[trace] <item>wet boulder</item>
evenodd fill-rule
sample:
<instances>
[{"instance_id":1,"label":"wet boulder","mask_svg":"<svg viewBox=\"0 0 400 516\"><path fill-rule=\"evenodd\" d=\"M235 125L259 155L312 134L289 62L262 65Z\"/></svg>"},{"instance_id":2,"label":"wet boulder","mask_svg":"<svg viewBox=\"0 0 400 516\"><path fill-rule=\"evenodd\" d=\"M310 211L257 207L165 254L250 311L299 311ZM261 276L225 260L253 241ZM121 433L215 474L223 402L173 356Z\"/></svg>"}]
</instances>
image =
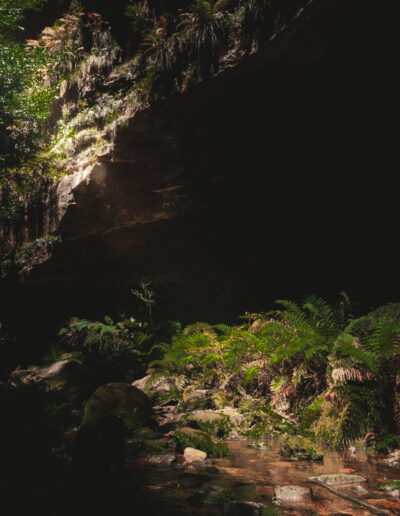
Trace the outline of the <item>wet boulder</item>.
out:
<instances>
[{"instance_id":1,"label":"wet boulder","mask_svg":"<svg viewBox=\"0 0 400 516\"><path fill-rule=\"evenodd\" d=\"M126 428L132 429L147 422L149 418L151 410L151 403L148 397L140 390L128 384L122 383L109 383L99 387L85 403L82 424L83 425L100 418L108 416L117 416L121 418Z\"/></svg>"},{"instance_id":2,"label":"wet boulder","mask_svg":"<svg viewBox=\"0 0 400 516\"><path fill-rule=\"evenodd\" d=\"M188 447L184 449L184 457L185 461L190 463L198 461L204 461L207 457L207 453L197 449L189 447Z\"/></svg>"},{"instance_id":3,"label":"wet boulder","mask_svg":"<svg viewBox=\"0 0 400 516\"><path fill-rule=\"evenodd\" d=\"M279 502L308 502L311 498L311 492L310 488L294 485L286 485L284 486L276 486L274 492L275 498L279 504Z\"/></svg>"},{"instance_id":4,"label":"wet boulder","mask_svg":"<svg viewBox=\"0 0 400 516\"><path fill-rule=\"evenodd\" d=\"M186 448L194 448L206 452L208 456L215 457L219 457L229 455L229 448L223 441L206 432L188 427L184 427L175 431L174 436L177 442L178 448L183 451Z\"/></svg>"},{"instance_id":5,"label":"wet boulder","mask_svg":"<svg viewBox=\"0 0 400 516\"><path fill-rule=\"evenodd\" d=\"M198 410L186 416L187 425L195 428L209 432L216 436L223 437L229 430L232 426L227 416L216 411L210 410Z\"/></svg>"},{"instance_id":6,"label":"wet boulder","mask_svg":"<svg viewBox=\"0 0 400 516\"><path fill-rule=\"evenodd\" d=\"M319 482L331 486L336 485L358 483L363 483L367 481L364 477L354 474L345 474L339 473L337 474L327 474L309 478L310 481Z\"/></svg>"},{"instance_id":7,"label":"wet boulder","mask_svg":"<svg viewBox=\"0 0 400 516\"><path fill-rule=\"evenodd\" d=\"M234 408L229 406L226 406L220 410L220 414L222 414L227 417L230 421L232 425L236 426L240 426L244 423L246 419L244 415L240 413L237 409Z\"/></svg>"},{"instance_id":8,"label":"wet boulder","mask_svg":"<svg viewBox=\"0 0 400 516\"><path fill-rule=\"evenodd\" d=\"M305 437L293 435L289 435L281 440L279 448L279 452L282 456L293 459L301 460L305 460L318 461L323 459L324 454L321 448L320 448Z\"/></svg>"}]
</instances>

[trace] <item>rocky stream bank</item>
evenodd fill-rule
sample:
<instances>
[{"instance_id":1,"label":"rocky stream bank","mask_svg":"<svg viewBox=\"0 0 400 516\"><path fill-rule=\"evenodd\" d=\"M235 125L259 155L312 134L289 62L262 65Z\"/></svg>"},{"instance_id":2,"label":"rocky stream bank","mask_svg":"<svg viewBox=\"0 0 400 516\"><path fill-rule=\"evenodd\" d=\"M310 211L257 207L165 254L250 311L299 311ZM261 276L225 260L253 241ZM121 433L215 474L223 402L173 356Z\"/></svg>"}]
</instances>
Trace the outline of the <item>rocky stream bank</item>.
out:
<instances>
[{"instance_id":1,"label":"rocky stream bank","mask_svg":"<svg viewBox=\"0 0 400 516\"><path fill-rule=\"evenodd\" d=\"M160 379L149 369L147 376L132 382L111 382L98 386L91 395L87 394L99 380L99 376L83 371L82 364L66 359L46 366L35 366L26 370L18 369L11 374L10 381L16 385L35 386L48 391L64 392L70 400L72 418L64 430L65 450L69 463L68 486L87 501L79 506L86 513L95 507L94 498L101 501L97 508L99 515L107 508L111 498L118 497L120 503L135 503L136 514L173 515L181 514L254 516L269 515L339 515L400 514L400 464L398 451L386 456L367 453L364 442L360 441L342 453L320 447L306 438L289 433L290 423L284 416L271 412L262 432L257 430L260 421L259 400L243 393L243 397L233 397L227 390L197 389L185 383L184 379ZM183 393L182 397L171 397L171 381Z\"/></svg>"}]
</instances>

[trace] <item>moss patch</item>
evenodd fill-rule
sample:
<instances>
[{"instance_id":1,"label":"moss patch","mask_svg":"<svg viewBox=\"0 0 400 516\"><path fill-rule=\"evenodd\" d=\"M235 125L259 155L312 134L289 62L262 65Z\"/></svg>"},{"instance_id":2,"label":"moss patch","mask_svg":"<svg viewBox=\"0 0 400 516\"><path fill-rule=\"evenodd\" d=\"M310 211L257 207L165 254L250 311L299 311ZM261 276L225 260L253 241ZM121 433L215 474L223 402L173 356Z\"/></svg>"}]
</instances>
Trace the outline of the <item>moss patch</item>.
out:
<instances>
[{"instance_id":1,"label":"moss patch","mask_svg":"<svg viewBox=\"0 0 400 516\"><path fill-rule=\"evenodd\" d=\"M322 450L305 437L299 436L295 436L289 435L282 440L280 444L279 452L282 456L287 457L297 458L301 460L307 460L318 461L323 459L324 454Z\"/></svg>"},{"instance_id":2,"label":"moss patch","mask_svg":"<svg viewBox=\"0 0 400 516\"><path fill-rule=\"evenodd\" d=\"M215 457L220 457L229 455L229 448L224 442L206 432L188 427L184 427L177 430L174 435L179 447L182 452L185 448L189 447L201 450L207 453L208 456Z\"/></svg>"},{"instance_id":3,"label":"moss patch","mask_svg":"<svg viewBox=\"0 0 400 516\"><path fill-rule=\"evenodd\" d=\"M399 489L400 491L400 480L392 480L394 481L389 481L381 484L379 487L380 489L391 492L392 491Z\"/></svg>"},{"instance_id":4,"label":"moss patch","mask_svg":"<svg viewBox=\"0 0 400 516\"><path fill-rule=\"evenodd\" d=\"M232 424L227 416L211 410L199 410L199 411L189 414L182 419L186 419L187 425L204 431L218 437L223 437L227 435L232 428Z\"/></svg>"}]
</instances>

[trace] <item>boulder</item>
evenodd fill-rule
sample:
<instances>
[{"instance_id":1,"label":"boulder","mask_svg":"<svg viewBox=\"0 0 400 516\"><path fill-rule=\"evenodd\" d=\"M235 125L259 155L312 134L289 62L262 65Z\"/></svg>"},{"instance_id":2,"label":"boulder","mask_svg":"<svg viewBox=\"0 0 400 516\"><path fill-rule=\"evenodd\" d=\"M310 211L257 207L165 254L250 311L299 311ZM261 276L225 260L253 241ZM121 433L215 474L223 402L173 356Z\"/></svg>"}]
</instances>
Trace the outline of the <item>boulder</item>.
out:
<instances>
[{"instance_id":1,"label":"boulder","mask_svg":"<svg viewBox=\"0 0 400 516\"><path fill-rule=\"evenodd\" d=\"M61 360L45 366L35 366L25 370L18 368L10 374L10 382L14 384L20 383L24 384L39 383L37 384L46 383L54 387L56 387L74 377L81 368L81 366L76 360Z\"/></svg>"},{"instance_id":2,"label":"boulder","mask_svg":"<svg viewBox=\"0 0 400 516\"><path fill-rule=\"evenodd\" d=\"M284 438L280 443L279 452L283 457L293 458L301 460L307 460L318 461L323 459L324 454L322 450L316 445L306 438L302 436L290 435Z\"/></svg>"},{"instance_id":3,"label":"boulder","mask_svg":"<svg viewBox=\"0 0 400 516\"><path fill-rule=\"evenodd\" d=\"M207 390L191 390L189 386L189 388L185 390L183 397L183 405L186 410L193 410L206 409L211 407L211 399L212 393Z\"/></svg>"},{"instance_id":4,"label":"boulder","mask_svg":"<svg viewBox=\"0 0 400 516\"><path fill-rule=\"evenodd\" d=\"M363 483L367 481L365 478L359 475L351 474L345 474L340 473L336 474L327 474L309 478L310 481L319 482L328 485L337 485L353 483Z\"/></svg>"},{"instance_id":5,"label":"boulder","mask_svg":"<svg viewBox=\"0 0 400 516\"><path fill-rule=\"evenodd\" d=\"M275 486L274 496L278 502L305 502L311 500L311 492L310 488L294 485L288 485L284 486Z\"/></svg>"},{"instance_id":6,"label":"boulder","mask_svg":"<svg viewBox=\"0 0 400 516\"><path fill-rule=\"evenodd\" d=\"M224 437L230 429L231 425L228 418L222 414L216 411L210 410L198 410L184 417L186 420L188 426L209 432L214 435L220 437Z\"/></svg>"},{"instance_id":7,"label":"boulder","mask_svg":"<svg viewBox=\"0 0 400 516\"><path fill-rule=\"evenodd\" d=\"M245 422L245 417L238 410L234 408L229 406L226 406L220 410L220 413L229 418L230 422L235 426L239 426Z\"/></svg>"},{"instance_id":8,"label":"boulder","mask_svg":"<svg viewBox=\"0 0 400 516\"><path fill-rule=\"evenodd\" d=\"M207 453L197 449L189 447L188 447L184 449L184 457L185 461L191 463L191 462L200 461L204 461L207 457Z\"/></svg>"},{"instance_id":9,"label":"boulder","mask_svg":"<svg viewBox=\"0 0 400 516\"><path fill-rule=\"evenodd\" d=\"M151 410L151 403L148 397L140 390L128 384L122 383L109 383L99 387L85 403L82 424L83 425L106 416L117 416L121 418L126 428L131 429L146 423L149 418Z\"/></svg>"},{"instance_id":10,"label":"boulder","mask_svg":"<svg viewBox=\"0 0 400 516\"><path fill-rule=\"evenodd\" d=\"M216 457L229 455L229 448L224 442L206 432L188 427L184 427L175 431L174 436L180 449L183 450L188 447L197 449L207 453L209 456Z\"/></svg>"}]
</instances>

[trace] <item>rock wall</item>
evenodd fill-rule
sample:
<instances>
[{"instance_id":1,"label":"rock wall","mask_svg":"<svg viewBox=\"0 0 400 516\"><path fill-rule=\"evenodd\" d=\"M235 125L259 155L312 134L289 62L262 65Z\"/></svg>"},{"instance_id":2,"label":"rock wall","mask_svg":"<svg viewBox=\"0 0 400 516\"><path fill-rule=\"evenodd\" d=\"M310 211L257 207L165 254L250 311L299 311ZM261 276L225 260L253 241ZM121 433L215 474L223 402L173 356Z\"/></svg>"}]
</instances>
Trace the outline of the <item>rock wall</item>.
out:
<instances>
[{"instance_id":1,"label":"rock wall","mask_svg":"<svg viewBox=\"0 0 400 516\"><path fill-rule=\"evenodd\" d=\"M135 301L129 290L141 280L151 281L157 296L156 310L160 317L218 320L230 318L242 312L269 308L276 298L313 292L333 297L341 288L349 288L355 296L365 293L364 270L359 261L365 256L364 231L353 231L367 208L365 200L354 201L354 193L337 171L347 174L360 165L359 142L353 139L354 130L363 132L362 99L354 95L363 78L360 68L354 68L355 59L363 66L362 50L354 41L354 33L360 34L354 2L315 0L273 35L268 47L238 59L225 57L227 65L214 77L151 106L138 102L121 123L110 122L103 147L89 164L63 178L57 185L58 232L62 241L46 261L34 268L21 291L28 305L58 321L72 314L90 315L135 309ZM132 77L132 69L127 64L114 74L115 82Z\"/></svg>"}]
</instances>

